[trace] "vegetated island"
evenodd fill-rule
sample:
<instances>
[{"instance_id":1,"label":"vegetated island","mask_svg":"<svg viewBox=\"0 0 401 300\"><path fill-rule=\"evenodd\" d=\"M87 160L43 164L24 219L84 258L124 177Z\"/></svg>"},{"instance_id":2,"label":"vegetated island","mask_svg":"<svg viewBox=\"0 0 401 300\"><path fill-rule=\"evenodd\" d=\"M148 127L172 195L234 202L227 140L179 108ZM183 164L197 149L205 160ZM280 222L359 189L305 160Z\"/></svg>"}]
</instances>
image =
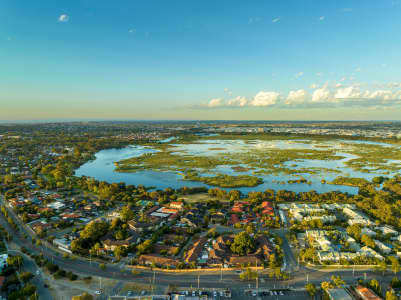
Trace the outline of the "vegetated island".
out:
<instances>
[{"instance_id":1,"label":"vegetated island","mask_svg":"<svg viewBox=\"0 0 401 300\"><path fill-rule=\"evenodd\" d=\"M262 179L254 176L246 175L240 175L234 176L222 174L218 174L215 176L201 176L196 172L188 172L182 175L184 180L197 181L202 182L209 185L222 187L224 188L247 187L254 187L263 183Z\"/></svg>"},{"instance_id":2,"label":"vegetated island","mask_svg":"<svg viewBox=\"0 0 401 300\"><path fill-rule=\"evenodd\" d=\"M339 185L343 185L357 187L362 187L367 185L372 184L371 182L366 179L362 178L346 177L341 176L337 177L333 180L331 182L327 182L328 184Z\"/></svg>"}]
</instances>

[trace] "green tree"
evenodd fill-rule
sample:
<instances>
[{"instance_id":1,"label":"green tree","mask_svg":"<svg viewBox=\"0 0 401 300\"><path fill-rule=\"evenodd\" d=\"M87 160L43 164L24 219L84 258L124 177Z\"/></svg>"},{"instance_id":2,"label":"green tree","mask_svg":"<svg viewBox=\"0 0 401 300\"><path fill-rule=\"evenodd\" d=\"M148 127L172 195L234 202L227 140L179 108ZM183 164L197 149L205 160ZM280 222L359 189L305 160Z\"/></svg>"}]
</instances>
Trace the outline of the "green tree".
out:
<instances>
[{"instance_id":1,"label":"green tree","mask_svg":"<svg viewBox=\"0 0 401 300\"><path fill-rule=\"evenodd\" d=\"M368 287L372 289L377 295L381 295L382 294L382 290L380 285L378 281L376 279L372 279L368 284Z\"/></svg>"},{"instance_id":2,"label":"green tree","mask_svg":"<svg viewBox=\"0 0 401 300\"><path fill-rule=\"evenodd\" d=\"M324 290L330 289L334 288L333 284L331 282L327 281L323 281L322 283L321 281L321 288Z\"/></svg>"},{"instance_id":3,"label":"green tree","mask_svg":"<svg viewBox=\"0 0 401 300\"><path fill-rule=\"evenodd\" d=\"M253 271L249 268L248 268L240 274L239 277L242 280L249 280L256 279L258 274L257 273L256 271Z\"/></svg>"},{"instance_id":4,"label":"green tree","mask_svg":"<svg viewBox=\"0 0 401 300\"><path fill-rule=\"evenodd\" d=\"M116 258L118 259L122 258L121 257L125 252L125 248L121 246L117 246L114 250L115 251L113 251Z\"/></svg>"},{"instance_id":5,"label":"green tree","mask_svg":"<svg viewBox=\"0 0 401 300\"><path fill-rule=\"evenodd\" d=\"M126 222L133 219L135 215L134 214L133 210L128 206L124 206L121 211L120 214L121 218L123 222Z\"/></svg>"},{"instance_id":6,"label":"green tree","mask_svg":"<svg viewBox=\"0 0 401 300\"><path fill-rule=\"evenodd\" d=\"M80 234L81 237L85 239L89 239L93 241L97 240L108 232L109 226L107 222L103 221L93 221L89 223L85 226L85 227Z\"/></svg>"},{"instance_id":7,"label":"green tree","mask_svg":"<svg viewBox=\"0 0 401 300\"><path fill-rule=\"evenodd\" d=\"M382 260L378 263L377 267L379 271L381 271L383 276L384 276L384 272L387 270L387 265L385 261L386 260Z\"/></svg>"},{"instance_id":8,"label":"green tree","mask_svg":"<svg viewBox=\"0 0 401 300\"><path fill-rule=\"evenodd\" d=\"M253 234L255 231L255 226L252 224L248 224L246 227L246 232L249 234Z\"/></svg>"},{"instance_id":9,"label":"green tree","mask_svg":"<svg viewBox=\"0 0 401 300\"><path fill-rule=\"evenodd\" d=\"M239 255L243 255L248 254L254 251L255 247L255 242L254 240L247 232L243 231L236 235L234 239L234 242L232 243L230 248L232 252Z\"/></svg>"},{"instance_id":10,"label":"green tree","mask_svg":"<svg viewBox=\"0 0 401 300\"><path fill-rule=\"evenodd\" d=\"M148 253L152 250L153 245L151 240L147 239L149 240L146 240L142 243L137 246L137 249L138 255Z\"/></svg>"},{"instance_id":11,"label":"green tree","mask_svg":"<svg viewBox=\"0 0 401 300\"><path fill-rule=\"evenodd\" d=\"M373 248L375 247L375 242L367 235L363 234L361 237L361 241L364 245L368 247Z\"/></svg>"},{"instance_id":12,"label":"green tree","mask_svg":"<svg viewBox=\"0 0 401 300\"><path fill-rule=\"evenodd\" d=\"M332 275L331 278L332 281L334 285L338 288L342 287L345 283L343 279L342 281L342 278L339 276Z\"/></svg>"},{"instance_id":13,"label":"green tree","mask_svg":"<svg viewBox=\"0 0 401 300\"><path fill-rule=\"evenodd\" d=\"M117 240L123 240L125 238L125 234L124 231L120 230L118 230L115 234L116 241Z\"/></svg>"},{"instance_id":14,"label":"green tree","mask_svg":"<svg viewBox=\"0 0 401 300\"><path fill-rule=\"evenodd\" d=\"M400 270L400 266L398 258L393 256L389 256L388 259L390 260L391 264L391 269L394 273L395 274L399 272Z\"/></svg>"},{"instance_id":15,"label":"green tree","mask_svg":"<svg viewBox=\"0 0 401 300\"><path fill-rule=\"evenodd\" d=\"M273 269L274 268L278 266L278 261L277 263L276 255L273 253L272 253L269 258L269 267Z\"/></svg>"},{"instance_id":16,"label":"green tree","mask_svg":"<svg viewBox=\"0 0 401 300\"><path fill-rule=\"evenodd\" d=\"M309 295L310 295L313 299L315 295L317 290L315 284L311 283L309 283L305 285L305 288Z\"/></svg>"},{"instance_id":17,"label":"green tree","mask_svg":"<svg viewBox=\"0 0 401 300\"><path fill-rule=\"evenodd\" d=\"M81 295L77 296L73 296L72 299L73 300L92 300L94 299L93 296L85 292Z\"/></svg>"},{"instance_id":18,"label":"green tree","mask_svg":"<svg viewBox=\"0 0 401 300\"><path fill-rule=\"evenodd\" d=\"M24 272L20 274L20 278L25 284L31 280L34 276L31 272Z\"/></svg>"},{"instance_id":19,"label":"green tree","mask_svg":"<svg viewBox=\"0 0 401 300\"><path fill-rule=\"evenodd\" d=\"M391 291L387 291L386 294L386 300L396 300L398 299L396 295Z\"/></svg>"},{"instance_id":20,"label":"green tree","mask_svg":"<svg viewBox=\"0 0 401 300\"><path fill-rule=\"evenodd\" d=\"M361 237L361 226L358 224L354 224L352 225L347 227L346 231L348 231L346 232L355 238L355 239L359 241Z\"/></svg>"},{"instance_id":21,"label":"green tree","mask_svg":"<svg viewBox=\"0 0 401 300\"><path fill-rule=\"evenodd\" d=\"M7 261L8 265L16 268L20 268L21 267L23 263L23 259L22 256L16 255L18 256L9 256L7 259Z\"/></svg>"}]
</instances>

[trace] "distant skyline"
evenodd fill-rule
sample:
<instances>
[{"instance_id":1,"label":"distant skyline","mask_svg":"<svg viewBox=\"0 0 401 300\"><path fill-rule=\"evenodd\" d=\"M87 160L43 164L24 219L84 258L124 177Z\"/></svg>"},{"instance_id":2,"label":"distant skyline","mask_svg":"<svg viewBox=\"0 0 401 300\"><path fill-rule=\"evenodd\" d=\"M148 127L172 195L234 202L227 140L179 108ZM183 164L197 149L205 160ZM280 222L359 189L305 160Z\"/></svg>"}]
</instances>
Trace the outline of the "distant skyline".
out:
<instances>
[{"instance_id":1,"label":"distant skyline","mask_svg":"<svg viewBox=\"0 0 401 300\"><path fill-rule=\"evenodd\" d=\"M235 0L173 1L161 1L47 0L38 1L2 0L0 6L0 122L23 120L158 120L401 120L401 0L342 0L330 1L294 0L270 1L266 0L244 1Z\"/></svg>"}]
</instances>

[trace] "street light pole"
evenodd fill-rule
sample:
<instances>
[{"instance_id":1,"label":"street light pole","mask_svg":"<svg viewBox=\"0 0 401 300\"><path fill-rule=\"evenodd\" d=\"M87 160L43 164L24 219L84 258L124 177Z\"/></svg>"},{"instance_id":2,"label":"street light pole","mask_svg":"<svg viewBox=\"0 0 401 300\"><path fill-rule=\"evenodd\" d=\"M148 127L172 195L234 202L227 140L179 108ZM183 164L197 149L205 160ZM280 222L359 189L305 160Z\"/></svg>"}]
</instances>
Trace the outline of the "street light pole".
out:
<instances>
[{"instance_id":1,"label":"street light pole","mask_svg":"<svg viewBox=\"0 0 401 300\"><path fill-rule=\"evenodd\" d=\"M155 278L155 269L153 272L153 280L152 291L152 296L154 294L153 291L154 292Z\"/></svg>"}]
</instances>

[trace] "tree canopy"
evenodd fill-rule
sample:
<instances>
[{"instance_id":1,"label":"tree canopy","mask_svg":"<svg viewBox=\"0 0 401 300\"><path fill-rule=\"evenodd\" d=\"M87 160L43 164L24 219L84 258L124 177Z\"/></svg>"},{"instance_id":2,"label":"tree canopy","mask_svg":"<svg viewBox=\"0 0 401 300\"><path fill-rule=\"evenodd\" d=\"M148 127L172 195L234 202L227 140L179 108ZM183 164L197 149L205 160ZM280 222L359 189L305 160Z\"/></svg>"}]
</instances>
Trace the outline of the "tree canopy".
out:
<instances>
[{"instance_id":1,"label":"tree canopy","mask_svg":"<svg viewBox=\"0 0 401 300\"><path fill-rule=\"evenodd\" d=\"M243 231L236 235L234 239L234 242L232 243L230 248L233 253L240 255L245 255L250 253L254 251L255 249L255 241L247 232Z\"/></svg>"}]
</instances>

